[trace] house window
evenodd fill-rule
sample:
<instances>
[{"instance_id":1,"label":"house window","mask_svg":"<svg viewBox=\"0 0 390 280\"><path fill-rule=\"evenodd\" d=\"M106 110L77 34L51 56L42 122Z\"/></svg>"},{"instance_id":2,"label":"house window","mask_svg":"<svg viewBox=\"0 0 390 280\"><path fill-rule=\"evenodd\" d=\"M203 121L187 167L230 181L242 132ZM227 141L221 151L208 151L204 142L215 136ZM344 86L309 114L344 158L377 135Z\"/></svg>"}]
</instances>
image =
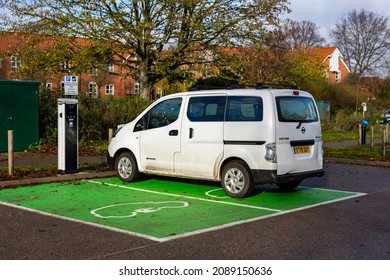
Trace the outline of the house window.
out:
<instances>
[{"instance_id":1,"label":"house window","mask_svg":"<svg viewBox=\"0 0 390 280\"><path fill-rule=\"evenodd\" d=\"M45 86L48 91L52 91L52 83L46 83L46 85Z\"/></svg>"},{"instance_id":2,"label":"house window","mask_svg":"<svg viewBox=\"0 0 390 280\"><path fill-rule=\"evenodd\" d=\"M137 84L134 84L134 94L135 94L139 95L140 93L140 88L139 83L135 83Z\"/></svg>"},{"instance_id":3,"label":"house window","mask_svg":"<svg viewBox=\"0 0 390 280\"><path fill-rule=\"evenodd\" d=\"M65 72L66 72L70 69L69 64L69 60L63 60L65 61L61 62L61 70Z\"/></svg>"},{"instance_id":4,"label":"house window","mask_svg":"<svg viewBox=\"0 0 390 280\"><path fill-rule=\"evenodd\" d=\"M61 70L68 70L69 68L68 61L67 60L63 60L65 61L61 62Z\"/></svg>"},{"instance_id":5,"label":"house window","mask_svg":"<svg viewBox=\"0 0 390 280\"><path fill-rule=\"evenodd\" d=\"M21 57L16 56L12 56L11 59L11 69L14 71L18 70L20 68L22 61Z\"/></svg>"},{"instance_id":6,"label":"house window","mask_svg":"<svg viewBox=\"0 0 390 280\"><path fill-rule=\"evenodd\" d=\"M138 57L134 57L134 68L136 69L140 68L139 67Z\"/></svg>"},{"instance_id":7,"label":"house window","mask_svg":"<svg viewBox=\"0 0 390 280\"><path fill-rule=\"evenodd\" d=\"M110 63L112 64L107 64L107 66L106 66L108 71L111 73L114 73L115 67L114 69L114 64Z\"/></svg>"},{"instance_id":8,"label":"house window","mask_svg":"<svg viewBox=\"0 0 390 280\"><path fill-rule=\"evenodd\" d=\"M108 95L114 95L114 85L110 84L111 85L106 85L106 89L105 94Z\"/></svg>"},{"instance_id":9,"label":"house window","mask_svg":"<svg viewBox=\"0 0 390 280\"><path fill-rule=\"evenodd\" d=\"M206 79L211 77L211 65L210 63L206 63L204 68L202 72L202 77Z\"/></svg>"},{"instance_id":10,"label":"house window","mask_svg":"<svg viewBox=\"0 0 390 280\"><path fill-rule=\"evenodd\" d=\"M97 76L98 74L98 70L96 67L91 70L91 75L93 76Z\"/></svg>"},{"instance_id":11,"label":"house window","mask_svg":"<svg viewBox=\"0 0 390 280\"><path fill-rule=\"evenodd\" d=\"M98 97L98 88L96 83L94 82L90 82L88 86L88 89L89 95L93 96Z\"/></svg>"},{"instance_id":12,"label":"house window","mask_svg":"<svg viewBox=\"0 0 390 280\"><path fill-rule=\"evenodd\" d=\"M341 80L341 72L339 71L334 72L335 74L335 78L336 82L340 82Z\"/></svg>"}]
</instances>

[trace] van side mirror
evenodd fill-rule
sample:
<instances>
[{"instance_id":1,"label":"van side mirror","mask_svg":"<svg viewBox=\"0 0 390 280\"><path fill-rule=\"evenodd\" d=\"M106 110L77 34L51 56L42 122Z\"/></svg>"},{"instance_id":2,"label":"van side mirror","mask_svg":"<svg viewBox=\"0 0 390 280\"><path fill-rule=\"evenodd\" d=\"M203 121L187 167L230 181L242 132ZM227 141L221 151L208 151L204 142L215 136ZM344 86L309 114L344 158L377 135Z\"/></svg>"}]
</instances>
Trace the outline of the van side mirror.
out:
<instances>
[{"instance_id":1,"label":"van side mirror","mask_svg":"<svg viewBox=\"0 0 390 280\"><path fill-rule=\"evenodd\" d=\"M145 130L146 128L146 118L144 117L142 117L136 124L134 128L134 132L141 131Z\"/></svg>"}]
</instances>

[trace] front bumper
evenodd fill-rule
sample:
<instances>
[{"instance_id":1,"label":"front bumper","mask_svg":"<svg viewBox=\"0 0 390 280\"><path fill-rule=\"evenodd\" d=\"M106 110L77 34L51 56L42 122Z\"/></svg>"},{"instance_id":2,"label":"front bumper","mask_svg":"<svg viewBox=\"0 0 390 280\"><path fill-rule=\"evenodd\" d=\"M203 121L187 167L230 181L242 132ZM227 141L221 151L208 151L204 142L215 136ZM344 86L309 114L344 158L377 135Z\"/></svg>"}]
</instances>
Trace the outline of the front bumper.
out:
<instances>
[{"instance_id":1,"label":"front bumper","mask_svg":"<svg viewBox=\"0 0 390 280\"><path fill-rule=\"evenodd\" d=\"M108 152L107 153L107 164L111 169L115 169L115 165L114 167L115 163L114 158L110 156Z\"/></svg>"}]
</instances>

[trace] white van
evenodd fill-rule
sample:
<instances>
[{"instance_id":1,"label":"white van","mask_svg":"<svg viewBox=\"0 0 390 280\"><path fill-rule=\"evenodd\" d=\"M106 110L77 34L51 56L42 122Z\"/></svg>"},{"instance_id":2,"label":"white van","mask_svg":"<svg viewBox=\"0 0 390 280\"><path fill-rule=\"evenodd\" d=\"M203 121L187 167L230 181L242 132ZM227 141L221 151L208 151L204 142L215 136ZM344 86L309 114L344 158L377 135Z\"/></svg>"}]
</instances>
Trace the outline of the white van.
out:
<instances>
[{"instance_id":1,"label":"white van","mask_svg":"<svg viewBox=\"0 0 390 280\"><path fill-rule=\"evenodd\" d=\"M234 89L226 90L196 91L179 93L166 96L154 102L134 120L127 124L119 126L108 146L108 162L116 171L122 181L129 182L137 180L142 173L216 181L220 181L225 192L232 197L245 197L252 194L255 185L273 183L284 189L296 188L304 178L324 176L323 163L321 129L319 116L315 101L309 93L293 89Z\"/></svg>"}]
</instances>

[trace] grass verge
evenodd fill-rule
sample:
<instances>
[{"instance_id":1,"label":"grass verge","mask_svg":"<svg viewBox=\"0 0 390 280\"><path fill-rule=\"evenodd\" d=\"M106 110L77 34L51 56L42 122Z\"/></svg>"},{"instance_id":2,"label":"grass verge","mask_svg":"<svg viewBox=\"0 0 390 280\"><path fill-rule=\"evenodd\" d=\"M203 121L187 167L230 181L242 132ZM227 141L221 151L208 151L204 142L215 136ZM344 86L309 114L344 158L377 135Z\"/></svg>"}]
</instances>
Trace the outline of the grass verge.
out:
<instances>
[{"instance_id":1,"label":"grass verge","mask_svg":"<svg viewBox=\"0 0 390 280\"><path fill-rule=\"evenodd\" d=\"M333 148L325 147L324 150L324 157L333 158L338 158L354 160L380 161L390 162L390 150L387 151L385 157L382 156L382 152L380 147L376 146L372 148L365 146L354 146L350 147L331 147Z\"/></svg>"}]
</instances>

